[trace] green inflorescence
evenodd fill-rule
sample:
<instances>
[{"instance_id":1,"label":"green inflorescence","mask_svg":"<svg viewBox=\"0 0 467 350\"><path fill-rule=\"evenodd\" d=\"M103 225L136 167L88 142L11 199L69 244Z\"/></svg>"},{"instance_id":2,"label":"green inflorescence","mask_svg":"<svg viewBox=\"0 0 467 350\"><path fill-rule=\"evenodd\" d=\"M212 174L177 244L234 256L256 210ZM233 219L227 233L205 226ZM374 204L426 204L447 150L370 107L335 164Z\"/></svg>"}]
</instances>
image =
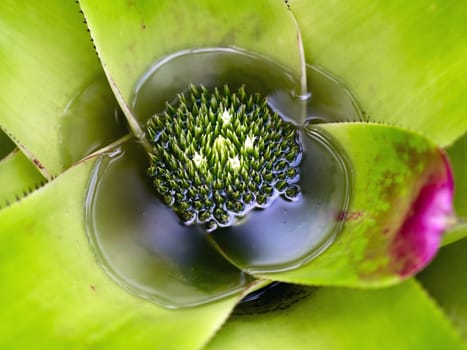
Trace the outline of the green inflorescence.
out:
<instances>
[{"instance_id":1,"label":"green inflorescence","mask_svg":"<svg viewBox=\"0 0 467 350\"><path fill-rule=\"evenodd\" d=\"M299 177L299 165L302 155L298 132L293 124L284 120L268 106L267 100L258 94L248 95L243 87L232 93L227 85L221 89L215 88L211 91L202 86L191 85L187 92L179 94L173 104L167 103L165 113L153 116L148 122L147 129L154 152L151 156L151 163L148 172L152 178L156 190L168 206L172 207L185 224L199 223L205 225L208 231L231 225L236 217L243 216L256 207L263 208L269 205L272 200L280 195L290 200L296 199L300 194L300 188L297 184Z\"/></svg>"}]
</instances>

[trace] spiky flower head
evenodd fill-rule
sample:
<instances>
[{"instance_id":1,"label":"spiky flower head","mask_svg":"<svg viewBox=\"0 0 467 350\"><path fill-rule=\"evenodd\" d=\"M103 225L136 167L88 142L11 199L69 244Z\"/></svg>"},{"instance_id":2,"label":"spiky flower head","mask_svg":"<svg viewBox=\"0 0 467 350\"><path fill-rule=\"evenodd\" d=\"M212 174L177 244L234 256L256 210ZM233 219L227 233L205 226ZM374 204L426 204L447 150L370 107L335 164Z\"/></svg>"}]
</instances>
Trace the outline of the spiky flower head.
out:
<instances>
[{"instance_id":1,"label":"spiky flower head","mask_svg":"<svg viewBox=\"0 0 467 350\"><path fill-rule=\"evenodd\" d=\"M178 94L173 104L167 103L165 112L154 116L148 121L147 130L154 151L148 173L152 177L155 188L166 204L172 208L186 224L205 224L208 231L231 225L237 216L243 216L256 207L264 208L270 204L273 199L280 195L292 201L300 195L298 166L302 156L302 151L297 130L293 124L284 120L268 106L267 100L258 94L248 95L243 87L232 93L226 84L222 89L209 90L202 86L191 85L187 92Z\"/></svg>"}]
</instances>

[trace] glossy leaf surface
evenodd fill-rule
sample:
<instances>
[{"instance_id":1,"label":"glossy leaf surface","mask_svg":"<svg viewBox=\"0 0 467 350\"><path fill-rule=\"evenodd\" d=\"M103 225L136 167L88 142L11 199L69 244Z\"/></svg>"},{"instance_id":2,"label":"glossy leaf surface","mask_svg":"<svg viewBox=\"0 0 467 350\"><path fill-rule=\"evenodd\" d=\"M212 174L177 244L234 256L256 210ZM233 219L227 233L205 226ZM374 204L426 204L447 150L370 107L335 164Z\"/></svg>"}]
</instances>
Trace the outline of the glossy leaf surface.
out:
<instances>
[{"instance_id":1,"label":"glossy leaf surface","mask_svg":"<svg viewBox=\"0 0 467 350\"><path fill-rule=\"evenodd\" d=\"M467 16L467 3L451 1L389 1L380 0L369 3L364 0L310 1L304 0L291 0L290 5L302 30L308 62L322 66L341 78L349 87L370 119L404 127L424 133L440 146L448 145L463 134L467 128L467 118L465 118L467 81L461 78L467 75L467 28L464 21Z\"/></svg>"},{"instance_id":2,"label":"glossy leaf surface","mask_svg":"<svg viewBox=\"0 0 467 350\"><path fill-rule=\"evenodd\" d=\"M397 286L386 289L366 291L335 288L323 288L310 290L309 295L284 309L248 315L233 316L212 341L206 349L213 350L243 349L247 350L272 349L324 349L328 350L375 349L418 349L435 350L440 349L459 350L463 348L459 336L452 330L451 326L422 289L412 280Z\"/></svg>"},{"instance_id":3,"label":"glossy leaf surface","mask_svg":"<svg viewBox=\"0 0 467 350\"><path fill-rule=\"evenodd\" d=\"M34 160L41 172L49 178L65 169L60 152L69 139L63 139L59 125L67 105L80 90L84 88L102 71L95 54L77 5L72 1L22 2L7 0L0 3L0 30L2 34L0 38L0 104L2 111L0 118L0 126L9 134L28 157Z\"/></svg>"},{"instance_id":4,"label":"glossy leaf surface","mask_svg":"<svg viewBox=\"0 0 467 350\"><path fill-rule=\"evenodd\" d=\"M123 349L130 347L141 349L198 349L222 323L238 300L236 296L205 306L182 311L173 311L161 308L152 303L127 292L108 277L97 262L85 235L83 219L84 193L91 167L94 162L90 160L71 169L40 190L0 212L0 278L6 287L0 290L1 307L0 312L0 348L21 349L35 348L62 349L102 348Z\"/></svg>"},{"instance_id":5,"label":"glossy leaf surface","mask_svg":"<svg viewBox=\"0 0 467 350\"><path fill-rule=\"evenodd\" d=\"M236 47L257 52L277 61L290 68L293 75L298 78L300 74L300 60L296 36L296 27L285 6L281 1L263 0L254 2L242 0L233 2L197 1L125 1L121 0L110 3L80 0L81 5L104 68L116 93L122 96L120 104L128 104L136 87L136 83L149 68L163 57L181 50L211 47ZM127 115L131 120L130 111L126 111Z\"/></svg>"},{"instance_id":6,"label":"glossy leaf surface","mask_svg":"<svg viewBox=\"0 0 467 350\"><path fill-rule=\"evenodd\" d=\"M435 145L419 135L396 128L378 124L352 123L324 124L317 129L330 135L339 142L347 155L352 172L351 199L349 209L343 212L336 211L334 220L342 220L344 224L342 231L331 246L311 262L298 269L281 273L266 275L272 279L290 282L322 285L375 286L396 282L422 269L433 257L439 246L442 232L446 227L452 214L452 174L443 154Z\"/></svg>"}]
</instances>

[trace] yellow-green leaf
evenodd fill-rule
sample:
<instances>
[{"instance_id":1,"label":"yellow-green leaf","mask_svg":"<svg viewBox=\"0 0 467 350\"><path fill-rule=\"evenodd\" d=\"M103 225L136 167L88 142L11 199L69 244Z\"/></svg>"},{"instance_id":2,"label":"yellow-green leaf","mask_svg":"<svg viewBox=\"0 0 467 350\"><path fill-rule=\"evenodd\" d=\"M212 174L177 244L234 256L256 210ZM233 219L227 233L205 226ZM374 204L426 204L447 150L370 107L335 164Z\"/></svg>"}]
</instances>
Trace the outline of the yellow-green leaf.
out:
<instances>
[{"instance_id":1,"label":"yellow-green leaf","mask_svg":"<svg viewBox=\"0 0 467 350\"><path fill-rule=\"evenodd\" d=\"M1 307L0 312L0 348L5 349L82 349L86 348L127 349L198 349L224 321L238 300L238 295L216 303L181 311L167 310L127 292L108 277L96 260L85 234L83 217L85 194L89 173L94 162L92 159L72 168L45 186L23 200L12 205L0 212L0 279L4 287L0 292Z\"/></svg>"},{"instance_id":2,"label":"yellow-green leaf","mask_svg":"<svg viewBox=\"0 0 467 350\"><path fill-rule=\"evenodd\" d=\"M467 76L467 27L464 22L467 15L467 2L437 0L433 1L392 1L378 0L370 2L362 0L310 1L304 0L290 0L290 5L301 27L308 61L322 66L344 80L372 121L380 121L419 131L428 136L439 145L446 146L465 133L467 127L466 108Z\"/></svg>"},{"instance_id":3,"label":"yellow-green leaf","mask_svg":"<svg viewBox=\"0 0 467 350\"><path fill-rule=\"evenodd\" d=\"M452 330L451 326L416 282L408 281L398 286L385 289L368 291L339 288L322 288L309 291L310 295L288 307L269 312L247 315L233 316L211 342L206 349L217 350L243 349L248 350L285 349L368 350L378 349L383 350L411 350L415 349L434 350L442 349L451 350L461 350L463 345L458 335ZM274 305L269 306L274 310Z\"/></svg>"}]
</instances>

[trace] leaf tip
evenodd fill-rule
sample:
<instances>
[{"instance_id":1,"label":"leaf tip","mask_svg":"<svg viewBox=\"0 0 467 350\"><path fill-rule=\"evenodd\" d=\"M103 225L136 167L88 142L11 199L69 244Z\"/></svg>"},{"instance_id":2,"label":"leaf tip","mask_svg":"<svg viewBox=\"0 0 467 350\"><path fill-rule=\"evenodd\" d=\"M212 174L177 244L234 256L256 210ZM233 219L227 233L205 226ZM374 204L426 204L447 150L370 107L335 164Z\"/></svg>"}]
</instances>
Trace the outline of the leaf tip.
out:
<instances>
[{"instance_id":1,"label":"leaf tip","mask_svg":"<svg viewBox=\"0 0 467 350\"><path fill-rule=\"evenodd\" d=\"M398 275L403 278L411 276L422 269L433 259L437 252L440 245L442 235L452 222L454 215L453 203L454 185L452 170L446 155L440 150L440 160L427 177L412 205L410 210L394 239L390 247L391 259Z\"/></svg>"}]
</instances>

